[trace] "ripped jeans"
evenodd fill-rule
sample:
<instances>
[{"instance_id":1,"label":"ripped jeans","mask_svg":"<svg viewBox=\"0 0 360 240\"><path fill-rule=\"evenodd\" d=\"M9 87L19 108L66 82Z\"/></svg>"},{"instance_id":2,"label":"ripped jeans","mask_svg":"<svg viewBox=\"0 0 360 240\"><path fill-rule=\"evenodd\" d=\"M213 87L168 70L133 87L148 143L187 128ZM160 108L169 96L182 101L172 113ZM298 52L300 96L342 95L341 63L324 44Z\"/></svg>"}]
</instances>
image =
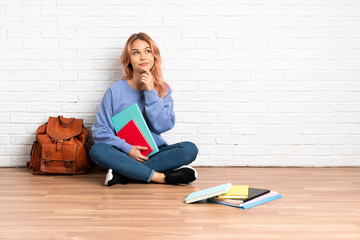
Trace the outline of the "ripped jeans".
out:
<instances>
[{"instance_id":1,"label":"ripped jeans","mask_svg":"<svg viewBox=\"0 0 360 240\"><path fill-rule=\"evenodd\" d=\"M160 147L158 152L150 157L147 161L140 163L135 160L125 153L110 145L102 143L97 143L91 148L90 153L91 160L103 169L111 169L125 177L142 182L150 182L155 172L163 172L169 170L175 169L184 165L187 165L191 163L195 160L198 153L198 150L195 144L191 142L181 142L174 144Z\"/></svg>"}]
</instances>

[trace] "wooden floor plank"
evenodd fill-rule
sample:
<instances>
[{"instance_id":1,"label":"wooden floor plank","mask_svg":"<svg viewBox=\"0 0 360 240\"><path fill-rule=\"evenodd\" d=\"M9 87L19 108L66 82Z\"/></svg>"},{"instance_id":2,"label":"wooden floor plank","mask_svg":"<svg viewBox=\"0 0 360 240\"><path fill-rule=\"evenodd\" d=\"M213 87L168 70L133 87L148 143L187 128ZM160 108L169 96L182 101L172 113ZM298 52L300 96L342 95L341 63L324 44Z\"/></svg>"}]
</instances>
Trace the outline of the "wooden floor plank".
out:
<instances>
[{"instance_id":1,"label":"wooden floor plank","mask_svg":"<svg viewBox=\"0 0 360 240\"><path fill-rule=\"evenodd\" d=\"M360 239L360 168L197 168L200 178L188 186L171 186L159 184L144 184L134 183L109 187L103 186L104 173L97 172L76 176L34 176L27 168L0 168L0 238L5 240L22 239L74 239L78 240L105 239L264 239L342 239ZM270 189L282 193L282 198L250 209L244 210L206 202L185 204L184 199L188 193L228 182L239 184L247 184L253 187Z\"/></svg>"}]
</instances>

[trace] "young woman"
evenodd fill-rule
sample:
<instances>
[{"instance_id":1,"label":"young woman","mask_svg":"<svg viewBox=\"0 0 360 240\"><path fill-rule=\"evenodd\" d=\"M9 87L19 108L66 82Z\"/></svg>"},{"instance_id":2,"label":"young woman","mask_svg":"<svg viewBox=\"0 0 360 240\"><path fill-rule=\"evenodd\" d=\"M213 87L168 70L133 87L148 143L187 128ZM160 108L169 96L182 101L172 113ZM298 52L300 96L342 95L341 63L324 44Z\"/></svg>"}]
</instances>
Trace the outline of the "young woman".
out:
<instances>
[{"instance_id":1,"label":"young woman","mask_svg":"<svg viewBox=\"0 0 360 240\"><path fill-rule=\"evenodd\" d=\"M195 160L198 150L194 143L188 142L181 142L169 146L160 134L173 128L175 121L175 116L173 110L173 102L168 84L164 81L162 76L160 51L154 41L146 33L138 33L130 36L126 43L120 59L124 72L124 77L113 84L106 91L97 114L95 123L92 128L92 134L95 144L90 151L91 160L101 167L108 170L105 180L105 185L110 186L119 183L125 184L132 180L143 182L153 182L170 184L174 185L190 183L197 178L197 171L188 165ZM159 149L157 153L148 158L142 155L140 151L147 149L141 146L133 146L127 143L122 138L117 137L110 118L135 103L137 103L147 123L153 137Z\"/></svg>"}]
</instances>

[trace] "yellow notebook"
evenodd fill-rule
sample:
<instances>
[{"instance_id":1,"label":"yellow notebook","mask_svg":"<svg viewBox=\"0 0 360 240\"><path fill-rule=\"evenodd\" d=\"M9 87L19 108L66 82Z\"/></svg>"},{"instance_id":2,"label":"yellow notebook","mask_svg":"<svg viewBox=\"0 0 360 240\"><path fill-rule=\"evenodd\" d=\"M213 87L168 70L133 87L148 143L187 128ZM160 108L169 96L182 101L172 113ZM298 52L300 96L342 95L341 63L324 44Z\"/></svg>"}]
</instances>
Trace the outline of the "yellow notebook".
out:
<instances>
[{"instance_id":1,"label":"yellow notebook","mask_svg":"<svg viewBox=\"0 0 360 240\"><path fill-rule=\"evenodd\" d=\"M225 194L220 195L215 198L222 199L247 199L248 197L249 190L249 186L247 185L233 185L227 193Z\"/></svg>"}]
</instances>

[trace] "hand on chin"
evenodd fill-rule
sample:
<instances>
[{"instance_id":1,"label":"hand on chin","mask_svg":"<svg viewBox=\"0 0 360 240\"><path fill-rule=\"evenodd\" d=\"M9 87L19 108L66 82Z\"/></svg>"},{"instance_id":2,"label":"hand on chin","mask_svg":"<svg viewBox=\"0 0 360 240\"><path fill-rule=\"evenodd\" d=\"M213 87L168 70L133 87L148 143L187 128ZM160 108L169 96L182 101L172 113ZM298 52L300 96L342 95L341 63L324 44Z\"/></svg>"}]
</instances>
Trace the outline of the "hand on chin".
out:
<instances>
[{"instance_id":1,"label":"hand on chin","mask_svg":"<svg viewBox=\"0 0 360 240\"><path fill-rule=\"evenodd\" d=\"M140 73L144 73L151 70L150 69L147 64L146 66L145 66L140 66L139 71L140 69Z\"/></svg>"}]
</instances>

